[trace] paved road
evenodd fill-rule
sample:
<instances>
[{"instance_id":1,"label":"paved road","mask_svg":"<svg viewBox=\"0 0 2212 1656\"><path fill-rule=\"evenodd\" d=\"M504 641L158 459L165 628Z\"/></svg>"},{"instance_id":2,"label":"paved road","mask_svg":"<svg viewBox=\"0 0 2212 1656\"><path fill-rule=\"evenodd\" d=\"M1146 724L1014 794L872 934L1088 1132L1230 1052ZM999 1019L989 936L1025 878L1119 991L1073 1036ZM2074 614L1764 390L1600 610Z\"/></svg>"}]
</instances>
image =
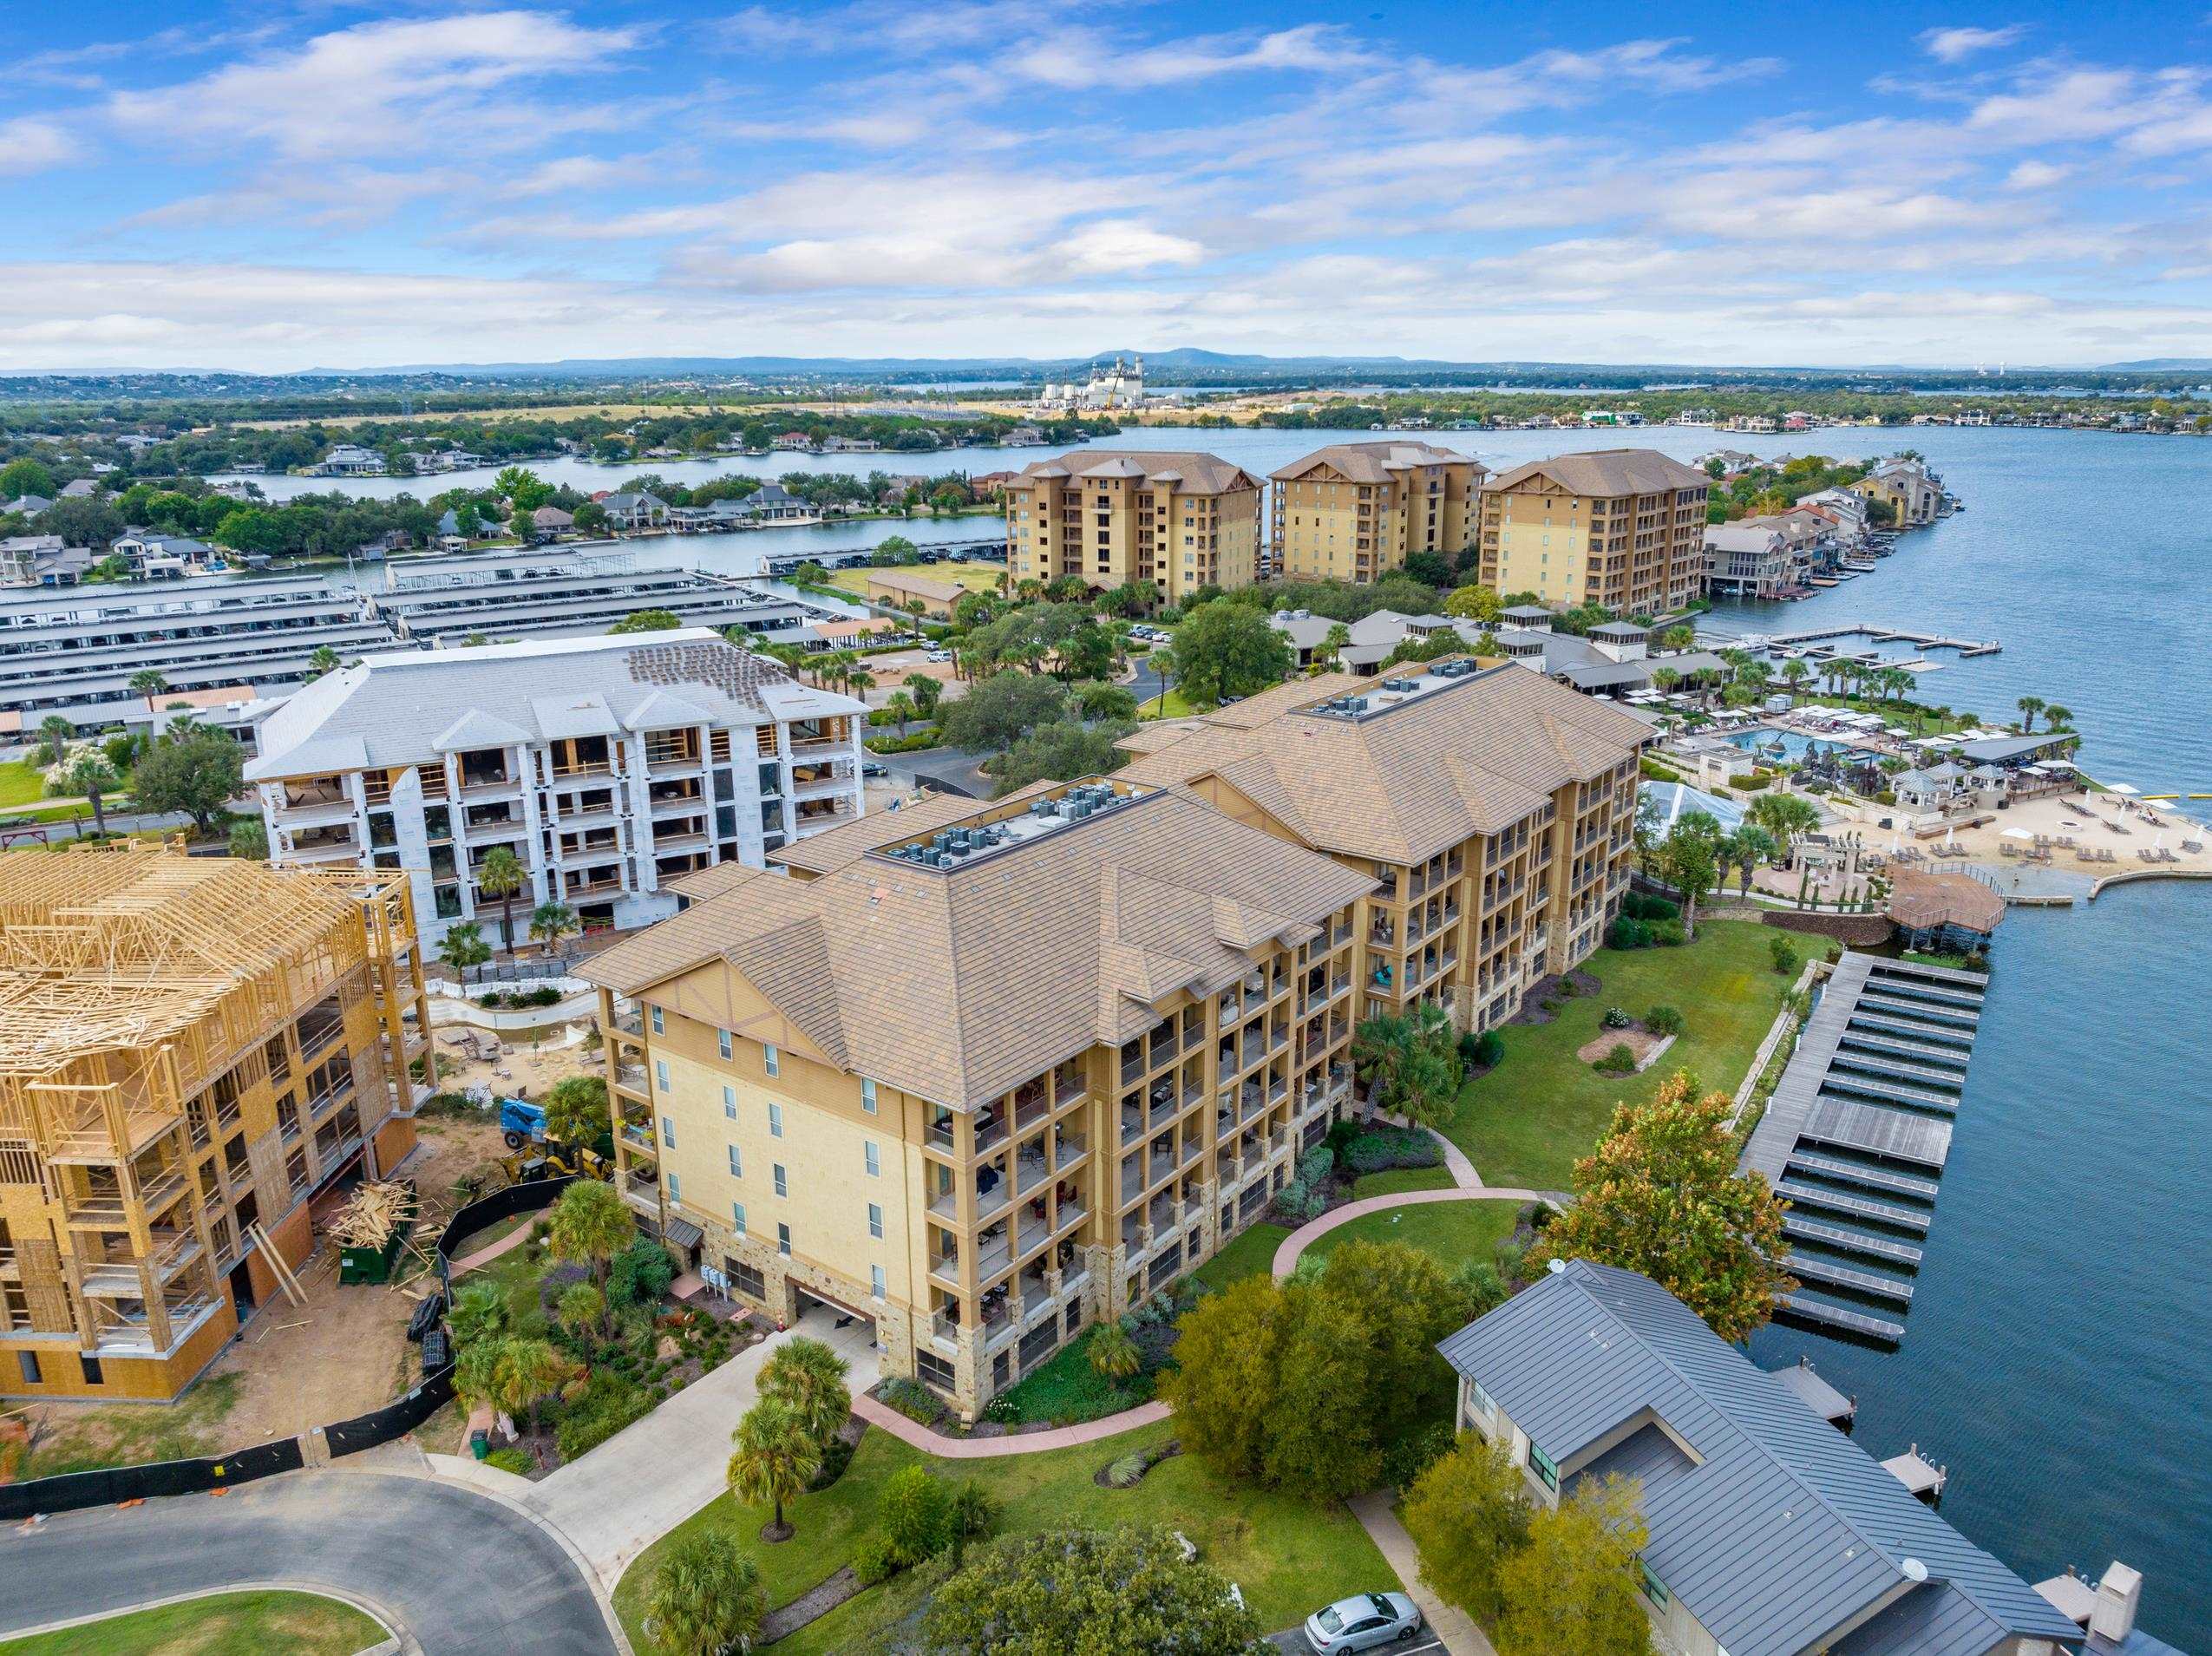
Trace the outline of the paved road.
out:
<instances>
[{"instance_id":1,"label":"paved road","mask_svg":"<svg viewBox=\"0 0 2212 1656\"><path fill-rule=\"evenodd\" d=\"M56 1515L29 1534L14 1526L0 1530L0 1631L27 1627L209 1587L278 1581L341 1588L371 1603L433 1656L602 1656L618 1649L586 1578L555 1540L527 1519L486 1496L416 1478L336 1470L293 1473L238 1487L219 1498L206 1495L154 1500L134 1509L98 1509Z\"/></svg>"}]
</instances>

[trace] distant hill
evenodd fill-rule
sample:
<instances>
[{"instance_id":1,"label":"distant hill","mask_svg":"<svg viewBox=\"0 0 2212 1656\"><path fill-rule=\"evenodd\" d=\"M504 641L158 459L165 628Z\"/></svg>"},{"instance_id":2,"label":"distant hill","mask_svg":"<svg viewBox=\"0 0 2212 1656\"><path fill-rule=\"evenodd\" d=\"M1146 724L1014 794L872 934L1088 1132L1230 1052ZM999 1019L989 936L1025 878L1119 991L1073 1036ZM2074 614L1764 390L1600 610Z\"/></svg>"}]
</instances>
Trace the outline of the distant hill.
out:
<instances>
[{"instance_id":1,"label":"distant hill","mask_svg":"<svg viewBox=\"0 0 2212 1656\"><path fill-rule=\"evenodd\" d=\"M2129 372L2212 372L2212 358L2190 358L2169 357L2110 363L2104 365L2104 371Z\"/></svg>"}]
</instances>

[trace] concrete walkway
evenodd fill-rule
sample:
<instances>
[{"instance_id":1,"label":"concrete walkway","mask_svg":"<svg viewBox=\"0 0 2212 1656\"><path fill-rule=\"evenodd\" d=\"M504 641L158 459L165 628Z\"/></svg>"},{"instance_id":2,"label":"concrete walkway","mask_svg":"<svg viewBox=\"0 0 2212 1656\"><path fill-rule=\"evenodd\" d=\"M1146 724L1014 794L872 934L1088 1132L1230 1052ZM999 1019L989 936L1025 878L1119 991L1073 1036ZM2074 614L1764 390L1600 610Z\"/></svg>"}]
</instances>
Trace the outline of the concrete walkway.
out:
<instances>
[{"instance_id":1,"label":"concrete walkway","mask_svg":"<svg viewBox=\"0 0 2212 1656\"><path fill-rule=\"evenodd\" d=\"M1167 1419L1171 1412L1165 1402L1152 1402L1088 1423L1045 1431L978 1438L948 1437L915 1421L874 1398L854 1396L854 1415L932 1456L957 1460L991 1458L1045 1452L1098 1441Z\"/></svg>"},{"instance_id":2,"label":"concrete walkway","mask_svg":"<svg viewBox=\"0 0 2212 1656\"><path fill-rule=\"evenodd\" d=\"M815 1309L789 1330L769 1337L688 1386L612 1439L538 1482L498 1486L517 1503L546 1520L570 1540L610 1591L631 1562L655 1541L724 1493L733 1430L757 1397L757 1373L774 1350L801 1334L828 1343L850 1365L846 1382L856 1398L880 1377L870 1325L861 1321L838 1330L830 1313Z\"/></svg>"},{"instance_id":3,"label":"concrete walkway","mask_svg":"<svg viewBox=\"0 0 2212 1656\"><path fill-rule=\"evenodd\" d=\"M528 1221L517 1226L506 1236L480 1250L451 1263L450 1274L455 1278L488 1264L528 1241L537 1217L533 1214Z\"/></svg>"},{"instance_id":4,"label":"concrete walkway","mask_svg":"<svg viewBox=\"0 0 2212 1656\"><path fill-rule=\"evenodd\" d=\"M1441 1600L1420 1581L1417 1549L1393 1509L1392 1492L1379 1489L1351 1498L1347 1504L1377 1546L1420 1610L1429 1629L1435 1633L1452 1656L1495 1656L1494 1647L1478 1626L1463 1611Z\"/></svg>"},{"instance_id":5,"label":"concrete walkway","mask_svg":"<svg viewBox=\"0 0 2212 1656\"><path fill-rule=\"evenodd\" d=\"M1478 1185L1475 1188L1415 1191L1363 1199L1336 1208L1296 1230L1279 1245L1271 1266L1276 1280L1286 1280L1295 1269L1299 1257L1313 1241L1345 1224L1371 1214L1433 1203L1491 1200L1516 1202L1549 1200L1545 1193L1516 1188L1491 1188Z\"/></svg>"}]
</instances>

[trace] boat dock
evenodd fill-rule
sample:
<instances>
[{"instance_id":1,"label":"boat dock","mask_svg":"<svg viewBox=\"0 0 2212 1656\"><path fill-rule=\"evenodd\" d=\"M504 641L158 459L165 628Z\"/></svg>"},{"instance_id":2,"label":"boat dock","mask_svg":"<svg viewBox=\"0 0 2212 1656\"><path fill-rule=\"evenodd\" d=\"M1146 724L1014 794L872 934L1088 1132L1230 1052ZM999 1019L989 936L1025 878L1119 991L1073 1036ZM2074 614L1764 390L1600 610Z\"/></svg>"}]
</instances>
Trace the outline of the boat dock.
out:
<instances>
[{"instance_id":1,"label":"boat dock","mask_svg":"<svg viewBox=\"0 0 2212 1656\"><path fill-rule=\"evenodd\" d=\"M1847 951L1827 981L1739 1165L1758 1170L1792 1206L1783 1222L1798 1287L1777 1301L1777 1320L1888 1346L1900 1343L1929 1233L1986 985L1974 974Z\"/></svg>"},{"instance_id":2,"label":"boat dock","mask_svg":"<svg viewBox=\"0 0 2212 1656\"><path fill-rule=\"evenodd\" d=\"M789 577L802 565L810 561L826 569L869 564L875 548L849 548L841 550L792 551L767 554L762 560L762 574L776 578ZM931 543L917 547L913 561L1004 561L1007 541L1004 534L971 541Z\"/></svg>"},{"instance_id":3,"label":"boat dock","mask_svg":"<svg viewBox=\"0 0 2212 1656\"><path fill-rule=\"evenodd\" d=\"M1972 640L1920 631L1865 624L1851 624L1812 628L1769 636L1768 647L1777 651L1799 648L1835 639L1862 637L1875 644L1902 641L1921 651L1945 649L1956 651L1962 658L1999 653L2002 646L1997 640Z\"/></svg>"}]
</instances>

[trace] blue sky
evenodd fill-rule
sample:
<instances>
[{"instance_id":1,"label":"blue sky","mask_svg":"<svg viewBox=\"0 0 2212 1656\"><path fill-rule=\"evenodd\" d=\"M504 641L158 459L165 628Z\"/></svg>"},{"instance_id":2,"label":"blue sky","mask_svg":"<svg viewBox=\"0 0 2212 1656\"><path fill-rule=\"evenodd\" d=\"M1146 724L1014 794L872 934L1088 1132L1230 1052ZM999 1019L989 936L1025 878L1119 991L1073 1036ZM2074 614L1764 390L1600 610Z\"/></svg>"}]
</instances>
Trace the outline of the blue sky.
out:
<instances>
[{"instance_id":1,"label":"blue sky","mask_svg":"<svg viewBox=\"0 0 2212 1656\"><path fill-rule=\"evenodd\" d=\"M90 1L0 9L10 96L0 107L0 369L189 365L258 369L666 354L1069 356L1121 346L1587 362L2071 363L2212 352L2212 15L2197 3L2013 7L1357 3L1351 8L1022 0L479 7Z\"/></svg>"}]
</instances>

